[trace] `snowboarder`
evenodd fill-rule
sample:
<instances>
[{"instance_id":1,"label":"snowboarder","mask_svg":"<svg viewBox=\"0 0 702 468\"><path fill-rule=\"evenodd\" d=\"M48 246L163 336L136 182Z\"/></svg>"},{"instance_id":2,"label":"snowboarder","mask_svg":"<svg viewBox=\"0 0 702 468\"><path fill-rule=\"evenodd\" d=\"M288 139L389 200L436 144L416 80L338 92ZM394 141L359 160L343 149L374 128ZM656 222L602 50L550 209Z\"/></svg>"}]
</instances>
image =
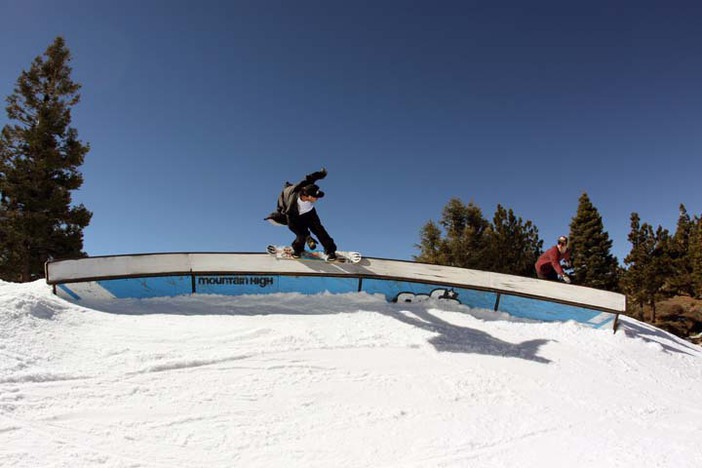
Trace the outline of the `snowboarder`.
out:
<instances>
[{"instance_id":1,"label":"snowboarder","mask_svg":"<svg viewBox=\"0 0 702 468\"><path fill-rule=\"evenodd\" d=\"M557 244L546 251L539 257L535 265L537 277L541 279L556 280L561 280L567 283L571 283L571 279L564 271L560 261L565 261L567 266L570 262L570 250L567 236L560 236L557 241Z\"/></svg>"},{"instance_id":2,"label":"snowboarder","mask_svg":"<svg viewBox=\"0 0 702 468\"><path fill-rule=\"evenodd\" d=\"M315 182L325 178L327 174L326 168L309 174L300 182L296 184L286 183L278 199L276 210L264 219L274 224L285 225L297 236L291 245L293 250L292 258L300 258L306 243L313 250L316 246L316 241L310 236L310 232L316 237L322 245L328 261L333 261L337 259L336 251L337 247L321 222L314 205L320 198L324 197L324 193Z\"/></svg>"}]
</instances>

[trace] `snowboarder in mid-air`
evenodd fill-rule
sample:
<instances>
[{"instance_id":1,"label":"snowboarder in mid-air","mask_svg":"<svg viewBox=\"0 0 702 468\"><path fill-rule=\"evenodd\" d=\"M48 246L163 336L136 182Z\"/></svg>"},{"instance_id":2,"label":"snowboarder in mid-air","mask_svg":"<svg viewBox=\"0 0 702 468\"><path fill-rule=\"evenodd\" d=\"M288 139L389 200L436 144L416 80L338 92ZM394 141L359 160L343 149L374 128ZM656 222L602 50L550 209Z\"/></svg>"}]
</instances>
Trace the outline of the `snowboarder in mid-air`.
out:
<instances>
[{"instance_id":1,"label":"snowboarder in mid-air","mask_svg":"<svg viewBox=\"0 0 702 468\"><path fill-rule=\"evenodd\" d=\"M535 265L537 277L541 279L554 280L561 280L567 283L571 283L571 279L564 271L560 262L563 260L566 266L570 265L570 250L567 236L560 236L557 241L557 244L546 251L539 257Z\"/></svg>"},{"instance_id":2,"label":"snowboarder in mid-air","mask_svg":"<svg viewBox=\"0 0 702 468\"><path fill-rule=\"evenodd\" d=\"M300 258L306 244L312 249L316 248L316 241L310 234L314 235L322 245L328 261L337 260L337 246L322 224L314 205L320 198L324 197L324 193L315 182L325 178L327 174L326 169L322 169L307 175L303 180L296 184L286 183L283 190L278 198L276 210L264 219L274 224L286 225L296 236L291 245L293 251L292 258Z\"/></svg>"}]
</instances>

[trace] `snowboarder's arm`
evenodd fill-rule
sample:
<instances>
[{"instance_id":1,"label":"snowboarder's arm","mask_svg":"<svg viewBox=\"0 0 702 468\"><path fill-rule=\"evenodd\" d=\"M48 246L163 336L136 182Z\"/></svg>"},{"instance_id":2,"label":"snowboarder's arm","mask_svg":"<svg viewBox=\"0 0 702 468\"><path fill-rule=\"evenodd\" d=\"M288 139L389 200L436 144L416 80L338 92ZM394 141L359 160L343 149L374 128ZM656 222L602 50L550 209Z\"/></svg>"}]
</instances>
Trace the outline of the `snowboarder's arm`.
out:
<instances>
[{"instance_id":1,"label":"snowboarder's arm","mask_svg":"<svg viewBox=\"0 0 702 468\"><path fill-rule=\"evenodd\" d=\"M565 274L560 262L558 250L554 248L549 252L550 262L552 266L556 272L559 276L563 276Z\"/></svg>"},{"instance_id":2,"label":"snowboarder's arm","mask_svg":"<svg viewBox=\"0 0 702 468\"><path fill-rule=\"evenodd\" d=\"M572 268L572 266L571 253L569 249L563 256L563 265L567 268Z\"/></svg>"},{"instance_id":3,"label":"snowboarder's arm","mask_svg":"<svg viewBox=\"0 0 702 468\"><path fill-rule=\"evenodd\" d=\"M300 187L311 184L317 181L326 177L327 173L326 169L322 168L321 170L308 174L302 181L297 184L297 187Z\"/></svg>"}]
</instances>

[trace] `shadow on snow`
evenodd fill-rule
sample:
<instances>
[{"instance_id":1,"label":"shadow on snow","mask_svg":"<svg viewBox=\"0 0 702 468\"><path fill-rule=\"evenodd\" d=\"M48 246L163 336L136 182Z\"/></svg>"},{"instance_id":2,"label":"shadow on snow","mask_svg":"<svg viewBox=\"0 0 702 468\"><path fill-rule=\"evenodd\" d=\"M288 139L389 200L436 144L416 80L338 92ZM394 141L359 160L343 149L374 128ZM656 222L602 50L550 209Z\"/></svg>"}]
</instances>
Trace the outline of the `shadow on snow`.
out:
<instances>
[{"instance_id":1,"label":"shadow on snow","mask_svg":"<svg viewBox=\"0 0 702 468\"><path fill-rule=\"evenodd\" d=\"M350 312L356 310L373 311L411 326L435 333L428 341L438 352L469 353L524 359L546 364L551 361L538 355L540 347L552 340L543 339L531 340L516 344L505 341L479 330L450 323L429 312L432 307L475 316L485 314L473 314L468 307L460 305L455 306L439 301L432 301L421 304L396 304L386 302L384 298L366 294L336 295L270 294L266 295L234 296L200 295L150 299L124 299L84 304L92 309L114 314L127 315L148 315L157 314L180 315L221 315L244 316L275 315L325 315Z\"/></svg>"}]
</instances>

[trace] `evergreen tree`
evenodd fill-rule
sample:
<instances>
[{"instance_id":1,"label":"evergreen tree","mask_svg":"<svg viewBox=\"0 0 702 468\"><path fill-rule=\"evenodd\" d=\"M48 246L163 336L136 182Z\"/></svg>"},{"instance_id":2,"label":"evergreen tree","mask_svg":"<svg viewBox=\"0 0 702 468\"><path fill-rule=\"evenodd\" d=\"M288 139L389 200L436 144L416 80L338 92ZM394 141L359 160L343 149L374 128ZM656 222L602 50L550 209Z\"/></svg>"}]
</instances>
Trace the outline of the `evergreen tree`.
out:
<instances>
[{"instance_id":1,"label":"evergreen tree","mask_svg":"<svg viewBox=\"0 0 702 468\"><path fill-rule=\"evenodd\" d=\"M690 236L689 253L691 273L690 272L693 296L702 300L702 218L696 217L692 225Z\"/></svg>"},{"instance_id":2,"label":"evergreen tree","mask_svg":"<svg viewBox=\"0 0 702 468\"><path fill-rule=\"evenodd\" d=\"M540 253L543 242L538 238L538 230L531 221L524 221L515 215L513 211L498 205L492 224L484 218L481 209L472 202L466 205L459 199L453 197L442 210L442 218L438 224L432 221L428 222L421 231L421 240L417 246L421 252L415 259L423 262L527 276L534 276L534 264Z\"/></svg>"},{"instance_id":3,"label":"evergreen tree","mask_svg":"<svg viewBox=\"0 0 702 468\"><path fill-rule=\"evenodd\" d=\"M670 296L680 294L692 296L694 294L693 290L692 271L692 261L690 253L690 239L694 225L684 205L682 203L679 207L679 216L675 233L671 240L669 254L671 258L673 273L666 285L666 291Z\"/></svg>"},{"instance_id":4,"label":"evergreen tree","mask_svg":"<svg viewBox=\"0 0 702 468\"><path fill-rule=\"evenodd\" d=\"M534 265L542 250L543 241L539 239L538 230L531 221L524 222L521 217L516 217L512 209L507 210L498 203L490 229L488 239L488 259L490 263L487 268L490 271L525 276L535 276Z\"/></svg>"},{"instance_id":5,"label":"evergreen tree","mask_svg":"<svg viewBox=\"0 0 702 468\"><path fill-rule=\"evenodd\" d=\"M646 261L648 257L649 248L647 244L649 236L645 229L641 225L638 213L632 213L630 220L630 231L628 239L632 247L628 255L625 257L624 262L628 267L622 279L624 290L630 301L638 306L639 314L642 315L644 306L646 302L646 296L644 288Z\"/></svg>"},{"instance_id":6,"label":"evergreen tree","mask_svg":"<svg viewBox=\"0 0 702 468\"><path fill-rule=\"evenodd\" d=\"M655 232L653 239L653 248L650 255L649 261L649 269L646 284L646 290L651 311L651 323L655 323L656 317L656 304L662 297L667 295L665 287L674 271L674 267L672 259L670 255L671 250L672 238L667 229L663 228L659 225Z\"/></svg>"},{"instance_id":7,"label":"evergreen tree","mask_svg":"<svg viewBox=\"0 0 702 468\"><path fill-rule=\"evenodd\" d=\"M416 247L420 249L420 255L416 256L415 259L421 262L435 264L446 264L444 242L442 238L442 233L440 228L434 221L430 221L422 228L421 235L421 241Z\"/></svg>"},{"instance_id":8,"label":"evergreen tree","mask_svg":"<svg viewBox=\"0 0 702 468\"><path fill-rule=\"evenodd\" d=\"M479 207L470 202L467 206L459 198L452 198L442 210L442 217L438 224L431 221L426 224L422 230L419 247L420 253L415 259L424 262L475 269L484 269L485 265L486 233L489 228L489 223L485 220Z\"/></svg>"},{"instance_id":9,"label":"evergreen tree","mask_svg":"<svg viewBox=\"0 0 702 468\"><path fill-rule=\"evenodd\" d=\"M440 223L445 233L443 260L445 265L477 269L482 269L485 264L485 233L488 228L489 223L485 220L479 207L470 202L467 206L460 199L452 198L444 208Z\"/></svg>"},{"instance_id":10,"label":"evergreen tree","mask_svg":"<svg viewBox=\"0 0 702 468\"><path fill-rule=\"evenodd\" d=\"M623 282L626 286L626 292L639 306L642 311L644 303L651 307L651 323L656 321L656 303L660 298L665 284L672 272L672 265L670 254L672 240L668 231L659 226L655 231L649 223L640 224L639 214L632 213L631 220L631 230L628 238L632 245L632 249L625 259L625 263L630 266L625 274Z\"/></svg>"},{"instance_id":11,"label":"evergreen tree","mask_svg":"<svg viewBox=\"0 0 702 468\"><path fill-rule=\"evenodd\" d=\"M79 141L77 131L71 127L71 108L80 101L80 85L71 80L70 53L63 39L58 36L42 55L35 59L28 71L23 71L17 81L13 94L8 97L6 111L11 123L3 127L0 139L0 275L3 279L24 281L43 276L43 267L46 260L53 257L74 257L83 255L83 230L88 224L92 215L83 205L71 207L71 191L79 189L83 181L78 169L90 148Z\"/></svg>"},{"instance_id":12,"label":"evergreen tree","mask_svg":"<svg viewBox=\"0 0 702 468\"><path fill-rule=\"evenodd\" d=\"M472 202L465 207L466 223L462 238L458 245L463 246L465 254L462 258L463 263L456 266L461 266L468 268L482 270L487 270L490 263L490 259L487 250L487 246L490 224L483 216L482 211L479 207Z\"/></svg>"},{"instance_id":13,"label":"evergreen tree","mask_svg":"<svg viewBox=\"0 0 702 468\"><path fill-rule=\"evenodd\" d=\"M468 239L464 238L468 223L468 219L467 207L458 198L452 198L444 208L442 212L442 217L439 223L442 227L445 234L444 247L444 264L452 266L462 266L467 263L468 251L469 247L468 243Z\"/></svg>"},{"instance_id":14,"label":"evergreen tree","mask_svg":"<svg viewBox=\"0 0 702 468\"><path fill-rule=\"evenodd\" d=\"M605 290L616 291L618 287L618 261L611 253L612 243L607 232L605 233L601 215L590 200L587 194L583 193L580 197L577 212L570 225L570 243L572 250L571 256L574 272L574 280L577 284Z\"/></svg>"}]
</instances>

